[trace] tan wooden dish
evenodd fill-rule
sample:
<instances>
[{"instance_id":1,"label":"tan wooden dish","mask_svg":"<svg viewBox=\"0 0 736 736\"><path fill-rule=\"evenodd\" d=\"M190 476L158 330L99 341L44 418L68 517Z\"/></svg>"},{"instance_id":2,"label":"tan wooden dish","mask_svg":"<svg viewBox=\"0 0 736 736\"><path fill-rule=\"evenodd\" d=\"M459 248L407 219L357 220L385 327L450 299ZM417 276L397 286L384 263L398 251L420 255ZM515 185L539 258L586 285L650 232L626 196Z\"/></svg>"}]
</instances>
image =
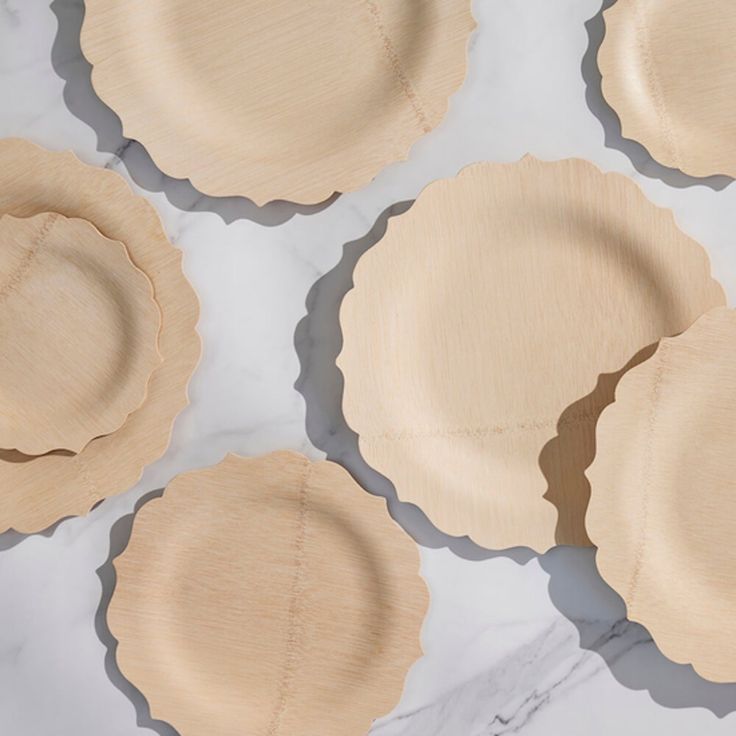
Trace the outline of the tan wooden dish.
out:
<instances>
[{"instance_id":1,"label":"tan wooden dish","mask_svg":"<svg viewBox=\"0 0 736 736\"><path fill-rule=\"evenodd\" d=\"M117 583L107 615L110 630L119 642L116 657L122 673L146 696L153 717L167 721L183 736L240 735L339 736L366 734L373 719L388 713L399 699L407 669L421 655L419 636L428 601L427 589L418 574L418 547L389 517L384 499L366 494L340 466L327 462L313 463L294 452L280 452L252 460L230 455L217 466L178 476L160 497L144 506L136 518L129 547L115 562Z\"/></svg>"},{"instance_id":2,"label":"tan wooden dish","mask_svg":"<svg viewBox=\"0 0 736 736\"><path fill-rule=\"evenodd\" d=\"M290 0L219 0L216 11L200 0L87 0L81 39L84 54L93 66L92 81L98 95L120 116L126 136L139 140L166 174L189 179L201 192L215 196L242 195L262 204L279 198L308 204L324 201L335 192L349 192L369 182L385 164L407 157L411 144L438 124L465 75L467 40L474 25L469 0L313 0L307 3Z\"/></svg>"},{"instance_id":3,"label":"tan wooden dish","mask_svg":"<svg viewBox=\"0 0 736 736\"><path fill-rule=\"evenodd\" d=\"M621 369L661 336L680 333L707 309L725 303L722 289L711 277L706 251L676 228L672 214L651 204L632 181L618 174L604 174L591 164L577 160L546 163L528 157L514 164L474 164L455 178L430 184L407 213L392 220L383 239L360 259L354 274L355 288L345 296L340 315L345 346L337 361L345 377L343 410L348 423L359 435L360 451L367 462L393 482L401 499L417 504L442 531L469 536L484 547L504 548L522 545L541 551L559 544L589 544L583 524L589 489L583 472L594 456L594 421L611 396L616 376L598 377Z\"/></svg>"},{"instance_id":4,"label":"tan wooden dish","mask_svg":"<svg viewBox=\"0 0 736 736\"><path fill-rule=\"evenodd\" d=\"M736 456L736 312L723 308L707 313L681 336L663 341L652 358L629 372L618 385L615 403L605 410L598 425L598 453L588 472L592 491L586 522L593 542L598 546L597 563L604 578L625 599L629 618L645 625L664 654L677 662L691 663L702 676L718 682L736 681Z\"/></svg>"},{"instance_id":5,"label":"tan wooden dish","mask_svg":"<svg viewBox=\"0 0 736 736\"><path fill-rule=\"evenodd\" d=\"M736 57L733 52L733 40L736 35L736 4L730 0L618 0L605 13L606 34L598 54L604 97L620 117L623 136L641 142L658 162L694 176L722 174L736 177Z\"/></svg>"},{"instance_id":6,"label":"tan wooden dish","mask_svg":"<svg viewBox=\"0 0 736 736\"><path fill-rule=\"evenodd\" d=\"M0 217L0 339L4 347L0 355L0 447L14 449L33 456L62 448L77 453L94 438L115 431L144 400L150 376L160 360L157 350L160 315L149 279L131 263L124 244L105 238L86 220L66 218L56 213L43 213L30 218Z\"/></svg>"},{"instance_id":7,"label":"tan wooden dish","mask_svg":"<svg viewBox=\"0 0 736 736\"><path fill-rule=\"evenodd\" d=\"M86 513L96 502L133 486L145 465L159 457L167 447L174 417L187 403L186 385L200 355L200 343L195 328L199 312L196 296L181 271L181 253L169 243L154 208L141 197L135 195L119 174L83 164L72 153L52 153L20 139L0 140L0 214L8 213L18 217L30 217L45 212L57 212L67 217L87 219L106 237L125 243L132 263L150 279L162 318L158 346L162 361L150 377L147 398L116 432L93 440L77 455L55 453L33 458L15 451L0 451L0 530L39 531L62 517Z\"/></svg>"}]
</instances>

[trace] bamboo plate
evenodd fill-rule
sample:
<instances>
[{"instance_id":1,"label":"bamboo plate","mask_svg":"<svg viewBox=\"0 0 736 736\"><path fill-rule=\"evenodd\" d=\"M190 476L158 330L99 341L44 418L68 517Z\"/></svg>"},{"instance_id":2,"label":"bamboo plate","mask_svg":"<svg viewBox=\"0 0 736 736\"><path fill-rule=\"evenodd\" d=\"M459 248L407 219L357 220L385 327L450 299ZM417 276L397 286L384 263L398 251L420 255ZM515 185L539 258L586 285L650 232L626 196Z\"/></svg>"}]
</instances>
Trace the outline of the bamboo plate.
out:
<instances>
[{"instance_id":1,"label":"bamboo plate","mask_svg":"<svg viewBox=\"0 0 736 736\"><path fill-rule=\"evenodd\" d=\"M598 56L604 97L620 117L623 136L642 142L656 161L694 176L721 174L736 176L736 97L733 93L736 82L736 58L733 52L733 40L736 35L736 3L729 0L619 0L605 12L606 34Z\"/></svg>"},{"instance_id":2,"label":"bamboo plate","mask_svg":"<svg viewBox=\"0 0 736 736\"><path fill-rule=\"evenodd\" d=\"M78 453L93 438L115 431L144 400L150 376L160 360L157 350L160 315L149 279L131 263L124 245L106 238L84 219L69 219L55 213L46 213L22 220L6 214L0 217L0 335L4 348L0 356L0 447L13 448L30 455L39 455L61 448Z\"/></svg>"},{"instance_id":3,"label":"bamboo plate","mask_svg":"<svg viewBox=\"0 0 736 736\"><path fill-rule=\"evenodd\" d=\"M691 663L702 676L718 682L736 681L736 500L736 452L736 312L723 308L707 313L681 336L662 341L654 356L625 375L616 391L616 402L603 412L598 429L598 454L588 473L593 491L586 520L591 537L598 546L597 563L604 578L625 599L629 618L645 625L664 654L677 662Z\"/></svg>"},{"instance_id":4,"label":"bamboo plate","mask_svg":"<svg viewBox=\"0 0 736 736\"><path fill-rule=\"evenodd\" d=\"M345 346L337 361L345 377L343 410L348 423L358 434L363 459L393 482L401 499L418 505L441 530L453 535L468 535L484 547L501 548L524 545L542 552L555 544L589 544L583 521L589 491L583 471L594 455L594 422L607 401L605 381L596 389L599 374L620 370L642 350L663 336L683 331L705 310L725 303L722 288L711 278L706 251L676 228L672 214L651 204L632 181L618 174L604 174L591 164L577 160L547 163L528 157L514 164L475 164L453 179L430 184L407 213L390 221L385 237L359 261L354 274L355 288L346 295L340 314Z\"/></svg>"},{"instance_id":5,"label":"bamboo plate","mask_svg":"<svg viewBox=\"0 0 736 736\"><path fill-rule=\"evenodd\" d=\"M181 271L181 253L168 242L156 212L143 198L135 195L119 174L83 164L71 153L52 153L20 139L0 140L0 214L9 213L17 217L30 217L43 212L57 212L67 217L85 219L94 224L105 237L125 243L132 263L150 279L162 318L158 346L162 361L149 379L147 399L116 432L93 440L78 455L51 454L33 458L14 451L0 451L0 531L10 528L24 532L40 531L62 517L86 513L97 501L133 486L145 465L159 457L167 448L173 419L187 403L186 386L199 358L200 344L195 328L198 315L197 297Z\"/></svg>"},{"instance_id":6,"label":"bamboo plate","mask_svg":"<svg viewBox=\"0 0 736 736\"><path fill-rule=\"evenodd\" d=\"M349 192L369 182L386 164L406 157L413 142L438 124L465 75L467 39L474 26L469 0L359 0L341 3L330 0L220 0L214 13L212 6L199 0L87 0L81 39L84 54L93 66L92 81L98 95L120 116L126 136L140 140L165 174L190 180L201 192L216 196L243 195L261 205L276 198L311 204L324 201L336 191Z\"/></svg>"},{"instance_id":7,"label":"bamboo plate","mask_svg":"<svg viewBox=\"0 0 736 736\"><path fill-rule=\"evenodd\" d=\"M419 633L428 602L427 589L418 574L419 556L416 546L388 516L385 500L365 493L340 466L327 462L313 463L294 452L279 452L253 460L231 455L218 465L177 477L160 498L145 505L137 515L128 549L115 562L117 583L107 615L110 630L119 642L116 658L123 675L142 691L150 704L152 717L167 721L183 736L262 734L341 736L367 733L372 720L390 710L399 698L407 668L420 656Z\"/></svg>"}]
</instances>

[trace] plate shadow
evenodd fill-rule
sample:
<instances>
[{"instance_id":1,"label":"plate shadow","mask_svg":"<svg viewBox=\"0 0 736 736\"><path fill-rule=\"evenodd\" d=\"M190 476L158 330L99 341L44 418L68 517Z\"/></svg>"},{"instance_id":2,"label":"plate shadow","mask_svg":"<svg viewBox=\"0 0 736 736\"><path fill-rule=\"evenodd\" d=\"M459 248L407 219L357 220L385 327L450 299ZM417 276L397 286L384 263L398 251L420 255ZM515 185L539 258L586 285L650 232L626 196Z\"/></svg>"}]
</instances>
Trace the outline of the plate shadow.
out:
<instances>
[{"instance_id":1,"label":"plate shadow","mask_svg":"<svg viewBox=\"0 0 736 736\"><path fill-rule=\"evenodd\" d=\"M596 426L602 411L613 402L616 386L626 372L652 356L659 344L655 343L642 349L619 371L600 375L594 390L565 409L557 423L557 435L544 446L539 456L539 466L549 485L544 498L555 506L558 516L555 538L558 543L590 546L591 542L585 529L585 515L590 497L590 486L585 471L594 460L596 447Z\"/></svg>"},{"instance_id":2,"label":"plate shadow","mask_svg":"<svg viewBox=\"0 0 736 736\"><path fill-rule=\"evenodd\" d=\"M647 690L654 701L663 706L674 709L698 707L707 709L717 717L722 718L736 711L736 683L714 683L701 678L691 666L672 662L660 652L648 631L642 625L627 620L625 602L601 577L595 564L595 549L589 548L556 547L540 558L540 565L550 576L548 589L552 603L578 630L580 646L599 655L617 681L630 690Z\"/></svg>"},{"instance_id":3,"label":"plate shadow","mask_svg":"<svg viewBox=\"0 0 736 736\"><path fill-rule=\"evenodd\" d=\"M110 534L110 551L107 560L96 571L102 585L102 595L95 617L95 631L106 648L104 668L112 683L131 701L135 708L139 727L151 729L161 736L179 736L178 732L168 723L151 718L149 705L142 693L121 674L116 661L117 640L112 635L107 624L107 611L116 585L116 576L113 560L122 553L129 543L135 516L139 509L147 503L163 495L164 489L157 489L142 496L135 505L133 512L122 517L112 526Z\"/></svg>"},{"instance_id":4,"label":"plate shadow","mask_svg":"<svg viewBox=\"0 0 736 736\"><path fill-rule=\"evenodd\" d=\"M52 537L56 530L63 522L75 517L68 516L60 519L44 530L31 533L23 533L11 529L4 532L0 533L0 552L11 549L30 537L37 536L42 536L48 538Z\"/></svg>"}]
</instances>

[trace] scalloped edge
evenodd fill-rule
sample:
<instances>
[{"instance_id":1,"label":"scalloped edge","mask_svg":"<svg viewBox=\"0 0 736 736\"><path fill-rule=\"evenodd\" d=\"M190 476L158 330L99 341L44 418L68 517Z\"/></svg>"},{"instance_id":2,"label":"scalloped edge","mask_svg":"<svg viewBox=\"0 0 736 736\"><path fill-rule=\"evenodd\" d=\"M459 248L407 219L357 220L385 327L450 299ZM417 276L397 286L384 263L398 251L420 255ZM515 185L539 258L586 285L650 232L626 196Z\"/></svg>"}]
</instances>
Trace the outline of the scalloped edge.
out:
<instances>
[{"instance_id":1,"label":"scalloped edge","mask_svg":"<svg viewBox=\"0 0 736 736\"><path fill-rule=\"evenodd\" d=\"M169 361L161 350L162 336L168 334L167 319L160 302L156 299L161 315L161 327L158 337L158 347L162 360L152 373L147 398L131 417L149 405L150 385L158 373L171 361L182 362L184 377L180 391L172 392L170 415L151 422L159 431L146 433L148 437L137 460L123 465L114 483L107 483L113 490L101 493L91 480L84 456L90 449L110 442L129 425L127 420L118 431L92 441L77 455L61 458L78 466L74 476L77 482L79 500L61 512L39 505L20 522L0 517L0 533L7 531L29 534L46 530L57 521L74 516L84 516L100 501L128 490L139 481L146 467L164 454L169 445L175 419L189 403L188 385L201 357L201 339L196 329L200 311L198 298L182 268L183 252L170 243L159 214L150 202L136 193L119 173L85 163L71 150L52 151L25 139L12 137L0 139L0 161L8 154L6 149L17 147L19 160L24 157L66 163L68 171L85 180L98 179L116 192L115 201L108 201L112 212L120 211L120 201L127 201L138 217L129 217L130 227L149 228L148 234L139 236L151 247L159 246L171 262L166 264L166 272L175 284L181 303L170 311L185 313L187 341L179 342ZM152 281L155 298L158 273L155 278L137 263L128 238L126 247L130 261ZM53 454L33 458L28 464L52 462L60 456ZM0 212L16 212L18 207L8 208L0 202ZM106 468L109 462L110 451L106 449L97 454L104 454ZM0 459L0 480L3 466L12 464ZM58 491L59 483L54 479L54 494ZM156 441L149 439L155 433ZM174 382L170 377L168 386Z\"/></svg>"},{"instance_id":2,"label":"scalloped edge","mask_svg":"<svg viewBox=\"0 0 736 736\"><path fill-rule=\"evenodd\" d=\"M701 665L690 658L677 654L677 646L669 641L667 635L663 635L663 629L656 623L644 621L641 617L629 614L628 604L624 601L627 612L627 618L630 622L639 624L649 632L655 645L664 656L673 663L692 667L699 676L710 682L721 684L734 683L736 679L726 679L717 676L715 672ZM595 559L597 568L603 580L610 587L623 599L623 597L614 583L615 575L610 576L611 566L605 555L601 555L600 550L596 548Z\"/></svg>"},{"instance_id":3,"label":"scalloped edge","mask_svg":"<svg viewBox=\"0 0 736 736\"><path fill-rule=\"evenodd\" d=\"M89 221L76 217L69 218L60 213L52 212L41 213L27 218L19 218L7 212L0 214L0 223L4 220L15 222L33 220L51 215L93 233L100 242L100 247L110 248L122 256L121 261L127 264L135 274L134 278L145 283L147 288L146 311L155 315L156 328L152 347L146 346L146 377L143 383L129 391L130 399L105 423L101 423L92 433L78 431L61 442L49 445L40 443L38 437L13 438L0 436L0 447L6 450L15 450L28 456L38 456L57 450L63 450L79 453L91 441L97 437L109 434L120 428L129 416L143 404L148 394L148 386L152 374L162 361L158 348L158 337L161 327L161 311L154 297L153 286L148 276L133 263L125 246L121 241L107 238Z\"/></svg>"},{"instance_id":4,"label":"scalloped edge","mask_svg":"<svg viewBox=\"0 0 736 736\"><path fill-rule=\"evenodd\" d=\"M166 503L169 487L176 481L219 468L227 472L228 464L245 461L254 469L260 462L278 458L284 463L297 463L312 470L326 467L338 470L346 486L349 482L365 499L386 505L386 499L366 492L340 464L327 460L313 461L301 453L291 450L280 450L263 455L248 457L228 452L221 461L212 465L184 472L170 481L162 495L150 501L138 511L138 517L154 504ZM431 603L431 592L421 572L421 557L418 547L397 522L390 516L386 507L387 528L392 528L397 535L402 535L416 556L416 576L421 585L417 585L417 592L421 591L423 602L417 605L422 611L420 624L417 628L417 637L411 660L401 667L403 674L401 685L396 688L399 693L390 709L384 714L379 714L360 726L360 733L367 732L375 720L391 712L399 703L402 698L408 673L425 654L422 642L422 634ZM134 544L135 520L130 539L122 553L111 562L115 571L115 587L105 612L108 629L116 642L115 659L121 674L137 689L136 678L138 669L132 661L134 647L129 647L115 634L116 620L123 615L115 610L116 594L121 577L118 564L130 554ZM151 718L168 723L183 735L187 729L178 728L176 719L166 715L166 709L155 694L140 691L148 706ZM173 515L177 512L175 499L169 499L173 507L169 510ZM335 490L336 497L342 492Z\"/></svg>"},{"instance_id":5,"label":"scalloped edge","mask_svg":"<svg viewBox=\"0 0 736 736\"><path fill-rule=\"evenodd\" d=\"M453 57L462 50L463 55L456 80L447 96L438 101L436 118L429 126L429 130L422 130L416 125L406 131L405 153L396 157L386 153L359 181L350 173L355 167L344 167L342 174L345 178L342 184L338 176L332 184L319 184L320 158L315 158L310 166L313 171L311 188L287 189L276 191L267 183L257 186L242 186L239 191L234 191L211 184L211 180L205 177L188 173L186 163L179 155L181 144L177 144L165 136L155 145L146 142L146 131L144 127L137 128L125 120L129 117L128 111L135 106L135 102L116 104L121 99L115 95L115 85L111 84L112 92L100 78L104 73L101 66L103 62L90 51L89 7L84 17L80 35L80 43L83 56L92 65L91 84L96 94L120 118L123 137L138 141L148 152L157 167L165 174L177 179L188 180L196 190L209 197L241 196L249 199L260 207L279 200L301 205L316 205L325 202L335 194L355 191L367 185L384 169L391 164L408 160L414 145L422 138L437 127L446 116L451 99L462 86L467 75L470 40L478 25L473 13L471 0L464 0L467 4L467 13L470 22L467 36L455 40L459 48L451 50ZM195 155L205 155L201 152Z\"/></svg>"},{"instance_id":6,"label":"scalloped edge","mask_svg":"<svg viewBox=\"0 0 736 736\"><path fill-rule=\"evenodd\" d=\"M638 12L636 8L636 0L617 0L602 12L605 34L596 55L596 61L601 77L601 94L606 102L614 112L619 121L622 138L641 145L656 163L678 171L693 178L706 179L715 176L724 176L736 179L736 165L714 166L709 167L704 164L688 162L684 165L679 161L682 157L675 148L671 153L667 151L667 143L660 130L656 135L649 135L646 127L637 123L626 111L632 106L625 91L627 85L618 81L621 66L616 57L614 33L621 32L626 25L626 14Z\"/></svg>"},{"instance_id":7,"label":"scalloped edge","mask_svg":"<svg viewBox=\"0 0 736 736\"><path fill-rule=\"evenodd\" d=\"M736 666L733 678L725 678L716 674L716 670L702 664L691 657L679 654L680 648L666 628L657 621L648 621L646 615L630 614L630 605L623 592L629 587L630 581L619 566L614 565L607 550L596 547L596 566L602 578L622 599L626 607L628 620L639 624L647 630L658 648L665 657L676 664L692 666L696 673L708 681L719 683L736 683ZM700 321L717 312L735 313L733 309L724 306L712 309L702 315L688 329L676 336L662 338L652 356L626 373L616 386L613 402L605 407L599 418L596 435L597 444L601 432L607 431L607 425L616 420L616 409L621 395L628 392L632 374L636 375L649 370L663 345L691 344L692 336L691 329ZM591 498L586 514L585 522L593 542L599 528L599 519L592 511L594 506L595 486L601 485L596 476L597 472L598 454L585 473L591 487Z\"/></svg>"},{"instance_id":8,"label":"scalloped edge","mask_svg":"<svg viewBox=\"0 0 736 736\"><path fill-rule=\"evenodd\" d=\"M713 277L710 256L702 245L679 227L673 211L650 200L636 180L616 171L605 171L594 162L580 158L544 159L527 152L517 160L506 162L475 162L461 167L456 175L434 180L422 188L415 201L445 183L462 178L477 168L491 168L500 169L512 167L525 163L552 165L564 162L577 162L594 170L607 179L624 180L627 186L633 187L652 210L659 212L670 219L674 227L698 249L704 272L710 277L710 282L719 289L724 306L726 302L725 292L720 282ZM378 472L384 474L383 470L372 465L365 453L365 444L359 431L355 428L345 401L347 378L342 364L346 353L343 318L345 303L353 299L355 290L364 286L362 271L366 268L366 255L375 252L415 210L413 204L406 212L388 220L384 235L357 262L352 275L352 285L343 297L339 309L339 322L342 338L342 345L335 362L343 378L343 388L341 404L346 423L358 437L358 445L361 456L369 466ZM481 520L474 516L470 526L459 524L445 524L434 509L427 508L416 499L412 493L394 484L398 498L403 502L415 504L440 531L456 538L467 537L478 546L488 549L511 549L519 547L530 549L536 553L543 554L559 544L552 533L552 540L547 544L532 544L527 542L504 546L495 546L487 533L481 530ZM621 365L605 367L601 374L611 373L621 369ZM596 387L597 375L586 388L585 396ZM557 424L549 439L555 437L558 431ZM540 499L550 504L541 494ZM389 473L385 476L393 483Z\"/></svg>"}]
</instances>

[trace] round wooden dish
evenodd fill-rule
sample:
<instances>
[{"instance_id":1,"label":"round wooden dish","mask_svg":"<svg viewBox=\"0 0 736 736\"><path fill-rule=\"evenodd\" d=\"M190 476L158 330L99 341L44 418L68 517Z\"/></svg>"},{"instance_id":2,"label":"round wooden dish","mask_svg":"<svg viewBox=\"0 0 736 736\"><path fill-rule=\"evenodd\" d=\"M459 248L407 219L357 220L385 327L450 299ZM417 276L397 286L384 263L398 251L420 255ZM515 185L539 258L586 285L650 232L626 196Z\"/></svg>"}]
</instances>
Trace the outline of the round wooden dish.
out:
<instances>
[{"instance_id":1,"label":"round wooden dish","mask_svg":"<svg viewBox=\"0 0 736 736\"><path fill-rule=\"evenodd\" d=\"M220 196L243 195L261 205L276 198L311 204L367 184L386 164L406 157L413 142L436 126L445 113L450 95L460 86L465 73L467 40L474 25L469 0L361 0L354 2L275 0L219 0L215 12L210 4L194 0L87 0L81 39L84 54L93 66L92 81L99 96L120 116L126 136L139 140L166 174L189 179L204 194Z\"/></svg>"},{"instance_id":2,"label":"round wooden dish","mask_svg":"<svg viewBox=\"0 0 736 736\"><path fill-rule=\"evenodd\" d=\"M10 528L23 532L40 531L62 517L86 513L94 504L110 495L130 488L138 479L145 465L159 457L168 445L172 421L187 402L186 386L200 354L200 342L195 330L198 313L197 297L181 271L181 253L168 242L154 208L134 193L117 173L83 164L72 153L52 153L20 139L0 139L0 215L8 213L17 217L30 217L45 212L57 212L69 218L82 218L92 223L105 237L125 243L131 262L150 279L162 318L158 344L161 361L151 376L145 402L127 418L122 427L108 435L94 439L77 455L53 453L34 458L15 451L0 451L0 532Z\"/></svg>"},{"instance_id":3,"label":"round wooden dish","mask_svg":"<svg viewBox=\"0 0 736 736\"><path fill-rule=\"evenodd\" d=\"M0 335L4 347L0 357L0 447L16 449L32 456L58 449L78 452L94 438L115 431L144 400L149 379L160 360L156 347L161 318L149 279L131 263L123 244L103 237L89 222L46 212L30 218L0 217Z\"/></svg>"},{"instance_id":4,"label":"round wooden dish","mask_svg":"<svg viewBox=\"0 0 736 736\"><path fill-rule=\"evenodd\" d=\"M736 33L736 3L729 0L618 0L605 14L606 34L598 55L604 97L620 117L623 136L641 142L658 162L697 177L720 174L736 177L736 56L732 50Z\"/></svg>"},{"instance_id":5,"label":"round wooden dish","mask_svg":"<svg viewBox=\"0 0 736 736\"><path fill-rule=\"evenodd\" d=\"M736 451L736 312L722 308L706 314L681 336L662 341L653 357L628 373L618 385L615 402L602 413L597 432L598 452L588 474L591 484L591 499L586 521L592 541L598 546L596 561L603 577L625 600L629 619L643 623L667 658L690 664L704 677L717 682L736 682Z\"/></svg>"},{"instance_id":6,"label":"round wooden dish","mask_svg":"<svg viewBox=\"0 0 736 736\"><path fill-rule=\"evenodd\" d=\"M136 518L129 547L115 562L117 583L107 615L111 633L118 639L117 660L122 672L147 697L153 717L168 721L182 736L239 736L243 733L336 736L367 733L373 719L389 712L400 696L406 671L420 654L419 635L429 596L418 572L418 548L388 516L384 499L366 494L340 466L326 462L313 463L297 453L279 452L253 460L231 455L217 466L178 476L160 497L143 507Z\"/></svg>"},{"instance_id":7,"label":"round wooden dish","mask_svg":"<svg viewBox=\"0 0 736 736\"><path fill-rule=\"evenodd\" d=\"M725 303L722 289L711 277L706 251L676 228L672 214L651 204L632 181L579 160L546 163L528 157L514 164L474 164L455 178L430 184L407 213L390 221L385 237L362 257L354 272L355 288L346 295L340 314L345 346L337 361L345 377L344 412L348 423L359 435L360 451L367 462L393 482L401 499L417 504L441 530L454 535L468 535L486 548L528 546L541 552L556 544L589 544L583 521L589 491L583 471L594 455L594 424L603 406L611 400L607 383L597 384L601 374L622 370L638 353L664 335L680 333L707 309Z\"/></svg>"}]
</instances>

